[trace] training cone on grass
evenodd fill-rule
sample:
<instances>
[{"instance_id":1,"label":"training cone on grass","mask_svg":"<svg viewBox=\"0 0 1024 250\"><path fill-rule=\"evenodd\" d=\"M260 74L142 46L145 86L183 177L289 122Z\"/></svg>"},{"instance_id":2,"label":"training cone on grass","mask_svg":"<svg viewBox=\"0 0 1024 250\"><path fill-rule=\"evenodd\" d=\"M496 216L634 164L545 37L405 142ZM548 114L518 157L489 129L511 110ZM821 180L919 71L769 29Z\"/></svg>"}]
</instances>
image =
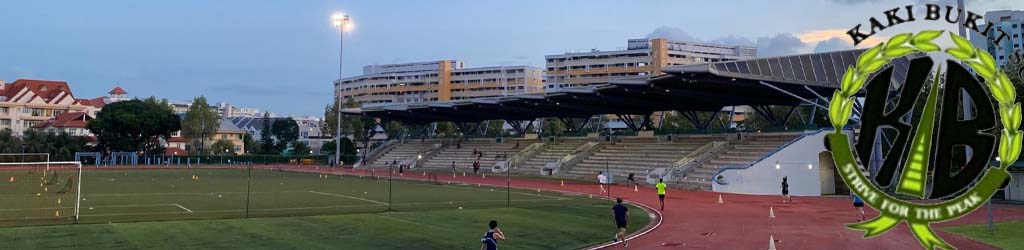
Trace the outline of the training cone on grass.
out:
<instances>
[{"instance_id":1,"label":"training cone on grass","mask_svg":"<svg viewBox=\"0 0 1024 250\"><path fill-rule=\"evenodd\" d=\"M720 204L724 203L723 199L721 194L719 194L718 199L718 203Z\"/></svg>"},{"instance_id":2,"label":"training cone on grass","mask_svg":"<svg viewBox=\"0 0 1024 250\"><path fill-rule=\"evenodd\" d=\"M775 218L775 214L773 208L774 207L770 207L769 218Z\"/></svg>"},{"instance_id":3,"label":"training cone on grass","mask_svg":"<svg viewBox=\"0 0 1024 250\"><path fill-rule=\"evenodd\" d=\"M770 241L768 250L776 250L775 241L772 234L771 236L770 234Z\"/></svg>"},{"instance_id":4,"label":"training cone on grass","mask_svg":"<svg viewBox=\"0 0 1024 250\"><path fill-rule=\"evenodd\" d=\"M60 217L60 214L58 209L56 212L55 210L55 217Z\"/></svg>"}]
</instances>

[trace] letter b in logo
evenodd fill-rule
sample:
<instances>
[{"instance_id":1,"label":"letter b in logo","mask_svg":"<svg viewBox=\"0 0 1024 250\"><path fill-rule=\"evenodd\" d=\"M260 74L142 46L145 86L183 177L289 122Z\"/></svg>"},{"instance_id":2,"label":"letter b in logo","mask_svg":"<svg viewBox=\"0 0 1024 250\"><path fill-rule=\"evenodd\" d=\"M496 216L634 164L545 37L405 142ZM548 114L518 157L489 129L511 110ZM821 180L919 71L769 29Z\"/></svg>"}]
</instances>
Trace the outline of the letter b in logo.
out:
<instances>
[{"instance_id":1,"label":"letter b in logo","mask_svg":"<svg viewBox=\"0 0 1024 250\"><path fill-rule=\"evenodd\" d=\"M874 179L880 187L889 187L897 181L896 177L912 145L911 140L917 132L911 121L914 112L922 112L925 102L918 102L929 94L922 90L925 86L940 87L941 97L935 122L929 157L932 188L926 198L941 198L956 194L972 183L986 167L993 153L996 137L989 133L995 126L994 109L984 86L969 72L956 62L948 61L946 74L935 77L944 77L943 86L931 86L932 81L927 80L934 64L930 57L911 59L904 83L898 90L898 99L889 95L895 94L890 84L893 71L891 67L880 72L868 83L860 134L856 146L859 157L866 166L873 153L882 153L875 156L882 160ZM964 116L963 94L970 98L973 107L970 112L974 116ZM882 129L889 129L885 136L877 136ZM883 145L881 149L875 150L876 145Z\"/></svg>"}]
</instances>

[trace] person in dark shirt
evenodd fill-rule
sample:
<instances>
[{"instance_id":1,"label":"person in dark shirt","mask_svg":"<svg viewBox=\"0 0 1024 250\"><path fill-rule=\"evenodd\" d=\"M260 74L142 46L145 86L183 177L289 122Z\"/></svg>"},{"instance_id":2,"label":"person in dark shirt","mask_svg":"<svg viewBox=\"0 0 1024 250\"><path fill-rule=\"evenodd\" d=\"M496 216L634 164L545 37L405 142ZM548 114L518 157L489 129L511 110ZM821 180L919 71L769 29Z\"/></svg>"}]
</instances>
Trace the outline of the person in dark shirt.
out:
<instances>
[{"instance_id":1,"label":"person in dark shirt","mask_svg":"<svg viewBox=\"0 0 1024 250\"><path fill-rule=\"evenodd\" d=\"M629 220L628 208L622 204L622 199L617 197L616 201L616 205L613 206L613 220L616 225L618 230L613 238L613 242L617 242L622 241L624 247L629 246L625 239L627 225Z\"/></svg>"},{"instance_id":2,"label":"person in dark shirt","mask_svg":"<svg viewBox=\"0 0 1024 250\"><path fill-rule=\"evenodd\" d=\"M497 226L497 222L495 220L491 220L488 225L489 225L490 230L487 231L481 241L482 244L480 250L497 250L497 241L502 239L502 241L506 240L505 236Z\"/></svg>"},{"instance_id":3,"label":"person in dark shirt","mask_svg":"<svg viewBox=\"0 0 1024 250\"><path fill-rule=\"evenodd\" d=\"M783 202L790 202L791 200L791 196L790 198L789 191L788 176L784 176L782 180L781 187L782 188Z\"/></svg>"}]
</instances>

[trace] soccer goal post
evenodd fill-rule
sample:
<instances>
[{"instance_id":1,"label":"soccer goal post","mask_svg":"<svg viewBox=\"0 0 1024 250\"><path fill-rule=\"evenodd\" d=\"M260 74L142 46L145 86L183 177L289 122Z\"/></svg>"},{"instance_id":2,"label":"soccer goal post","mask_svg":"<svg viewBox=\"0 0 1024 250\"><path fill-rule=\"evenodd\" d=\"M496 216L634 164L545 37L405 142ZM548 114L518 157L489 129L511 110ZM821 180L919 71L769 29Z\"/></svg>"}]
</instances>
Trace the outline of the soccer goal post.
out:
<instances>
[{"instance_id":1,"label":"soccer goal post","mask_svg":"<svg viewBox=\"0 0 1024 250\"><path fill-rule=\"evenodd\" d=\"M38 161L40 162L0 162L0 176L3 180L0 190L0 226L42 225L51 224L78 223L80 213L82 174L82 163L73 161L61 162Z\"/></svg>"}]
</instances>

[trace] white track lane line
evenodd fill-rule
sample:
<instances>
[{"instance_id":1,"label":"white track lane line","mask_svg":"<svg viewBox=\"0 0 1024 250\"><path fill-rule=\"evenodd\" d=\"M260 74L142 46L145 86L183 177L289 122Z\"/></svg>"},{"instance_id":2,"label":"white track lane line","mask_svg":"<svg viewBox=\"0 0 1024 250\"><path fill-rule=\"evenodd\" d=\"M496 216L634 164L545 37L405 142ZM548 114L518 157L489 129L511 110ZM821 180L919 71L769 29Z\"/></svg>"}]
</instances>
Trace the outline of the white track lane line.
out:
<instances>
[{"instance_id":1,"label":"white track lane line","mask_svg":"<svg viewBox=\"0 0 1024 250\"><path fill-rule=\"evenodd\" d=\"M356 197L344 195L314 191L310 190L309 193L331 196L347 198L359 200L370 202L383 205L388 205L388 203L384 202Z\"/></svg>"},{"instance_id":2,"label":"white track lane line","mask_svg":"<svg viewBox=\"0 0 1024 250\"><path fill-rule=\"evenodd\" d=\"M193 213L193 211L180 205L181 204L172 204L190 213Z\"/></svg>"}]
</instances>

